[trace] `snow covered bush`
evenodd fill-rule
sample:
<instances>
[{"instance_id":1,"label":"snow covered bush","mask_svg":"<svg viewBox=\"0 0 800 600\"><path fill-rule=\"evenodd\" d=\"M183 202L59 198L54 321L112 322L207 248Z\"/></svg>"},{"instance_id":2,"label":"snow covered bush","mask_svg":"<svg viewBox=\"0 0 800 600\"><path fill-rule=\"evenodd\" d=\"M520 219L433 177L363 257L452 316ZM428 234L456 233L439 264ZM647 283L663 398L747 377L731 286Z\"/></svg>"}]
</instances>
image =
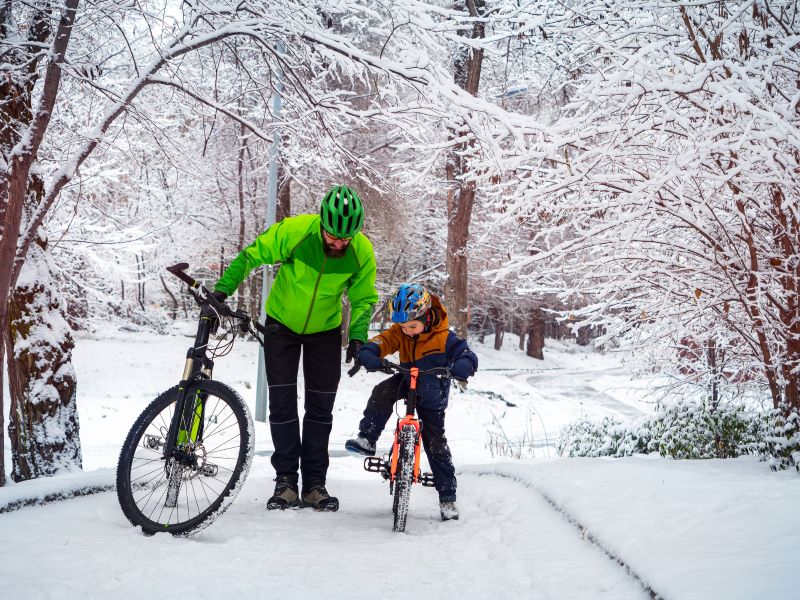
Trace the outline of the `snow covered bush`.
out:
<instances>
[{"instance_id":1,"label":"snow covered bush","mask_svg":"<svg viewBox=\"0 0 800 600\"><path fill-rule=\"evenodd\" d=\"M629 426L614 417L606 417L599 423L584 418L574 422L563 429L560 435L558 446L559 455L591 457L606 456L619 457L648 452L650 437L649 429L641 423Z\"/></svg>"},{"instance_id":2,"label":"snow covered bush","mask_svg":"<svg viewBox=\"0 0 800 600\"><path fill-rule=\"evenodd\" d=\"M558 448L559 454L570 456L607 456L618 457L641 453L657 452L663 456L698 459L709 458L728 458L761 452L767 445L769 428L767 419L760 413L747 409L742 405L722 404L712 411L708 404L691 401L681 401L669 406L660 406L655 415L626 424L616 419L606 417L599 423L583 419L568 426L561 432ZM800 435L796 438L800 446ZM793 426L800 424L798 419Z\"/></svg>"},{"instance_id":3,"label":"snow covered bush","mask_svg":"<svg viewBox=\"0 0 800 600\"><path fill-rule=\"evenodd\" d=\"M768 459L770 466L773 470L782 470L793 467L800 472L800 414L796 411L789 411L787 407L782 406L773 412L770 428L765 441L765 453Z\"/></svg>"},{"instance_id":4,"label":"snow covered bush","mask_svg":"<svg viewBox=\"0 0 800 600\"><path fill-rule=\"evenodd\" d=\"M747 410L743 405L734 405L722 404L714 410L710 410L708 404L686 401L661 409L652 420L653 444L661 455L676 458L729 458L757 452L758 446L765 439L767 422L763 415Z\"/></svg>"}]
</instances>

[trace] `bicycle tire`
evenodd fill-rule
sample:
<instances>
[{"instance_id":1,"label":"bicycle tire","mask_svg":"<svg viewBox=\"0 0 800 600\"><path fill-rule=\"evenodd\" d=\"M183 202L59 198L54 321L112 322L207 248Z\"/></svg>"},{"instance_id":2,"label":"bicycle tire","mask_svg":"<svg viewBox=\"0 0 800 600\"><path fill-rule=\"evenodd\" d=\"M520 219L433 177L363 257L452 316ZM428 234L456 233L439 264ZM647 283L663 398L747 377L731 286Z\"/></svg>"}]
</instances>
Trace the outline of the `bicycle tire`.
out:
<instances>
[{"instance_id":1,"label":"bicycle tire","mask_svg":"<svg viewBox=\"0 0 800 600\"><path fill-rule=\"evenodd\" d=\"M116 476L117 497L123 512L130 522L148 534L167 532L177 536L193 534L210 525L232 504L245 480L252 461L254 446L253 422L247 405L234 390L220 382L206 380L191 383L187 391L187 398L203 398L202 423L198 421L201 441L185 448L194 455L197 468L180 466L174 461L164 461L163 448L178 396L178 386L171 388L153 400L137 419L127 436L120 452Z\"/></svg>"},{"instance_id":2,"label":"bicycle tire","mask_svg":"<svg viewBox=\"0 0 800 600\"><path fill-rule=\"evenodd\" d=\"M394 484L393 513L394 518L393 531L400 532L405 531L409 509L411 489L413 483L415 455L416 431L414 427L406 426L400 431L399 438L398 459Z\"/></svg>"}]
</instances>

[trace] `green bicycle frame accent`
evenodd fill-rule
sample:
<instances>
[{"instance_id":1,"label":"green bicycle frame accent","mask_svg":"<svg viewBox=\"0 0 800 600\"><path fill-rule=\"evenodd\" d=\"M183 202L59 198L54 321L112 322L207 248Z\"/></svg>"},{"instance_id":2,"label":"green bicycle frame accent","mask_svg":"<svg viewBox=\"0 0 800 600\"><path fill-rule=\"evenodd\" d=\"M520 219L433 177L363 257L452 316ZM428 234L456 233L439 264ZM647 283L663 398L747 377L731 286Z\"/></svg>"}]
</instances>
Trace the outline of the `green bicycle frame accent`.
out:
<instances>
[{"instance_id":1,"label":"green bicycle frame accent","mask_svg":"<svg viewBox=\"0 0 800 600\"><path fill-rule=\"evenodd\" d=\"M180 445L197 442L203 418L204 406L204 399L199 391L195 393L194 406L192 413L192 421L190 430L180 428L178 434L177 443Z\"/></svg>"}]
</instances>

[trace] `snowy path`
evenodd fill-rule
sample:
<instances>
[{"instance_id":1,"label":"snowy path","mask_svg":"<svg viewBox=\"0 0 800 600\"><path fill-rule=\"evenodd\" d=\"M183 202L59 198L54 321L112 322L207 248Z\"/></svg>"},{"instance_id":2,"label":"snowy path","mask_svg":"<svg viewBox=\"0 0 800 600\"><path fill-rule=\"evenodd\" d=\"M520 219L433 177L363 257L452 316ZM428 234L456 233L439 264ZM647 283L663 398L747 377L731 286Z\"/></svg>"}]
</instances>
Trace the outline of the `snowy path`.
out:
<instances>
[{"instance_id":1,"label":"snowy path","mask_svg":"<svg viewBox=\"0 0 800 600\"><path fill-rule=\"evenodd\" d=\"M147 538L124 521L112 492L22 510L0 516L4 548L13 548L0 565L4 597L61 599L113 597L118 599L162 596L175 590L191 590L195 598L281 597L298 593L317 598L397 598L420 594L435 598L647 599L640 585L587 541L534 491L504 477L461 476L462 521L441 523L433 491L415 488L406 535L391 532L391 506L386 484L359 470L361 462L350 457L333 459L336 473L352 472L353 479L333 478L328 487L340 497L342 509L336 514L324 514L305 509L272 514L263 508L273 482L263 473L269 467L265 458L256 459L253 472L234 506L210 528L188 540L162 535ZM17 576L32 566L37 565L33 580Z\"/></svg>"},{"instance_id":2,"label":"snowy path","mask_svg":"<svg viewBox=\"0 0 800 600\"><path fill-rule=\"evenodd\" d=\"M558 377L554 377L552 373L546 372L528 375L526 379L527 384L541 394L547 401L567 405L577 406L579 411L585 411L589 409L606 411L611 415L620 416L626 419L634 419L644 414L641 409L621 401L616 397L590 384L591 379L597 376L597 371L581 369L577 370L569 369L564 369L559 372ZM625 373L622 369L607 370L602 374L607 377L619 377Z\"/></svg>"},{"instance_id":3,"label":"snowy path","mask_svg":"<svg viewBox=\"0 0 800 600\"><path fill-rule=\"evenodd\" d=\"M460 522L440 523L435 491L415 488L407 534L393 534L388 486L376 475L364 472L357 457L343 455L343 444L355 431L371 387L383 378L377 373L342 379L334 414L328 487L343 505L337 514L318 514L308 509L269 514L263 507L272 489L271 440L267 424L256 423L256 453L249 479L235 504L218 522L194 538L145 537L124 520L113 491L0 514L0 597L16 599L139 598L187 595L200 599L305 597L316 598L405 598L411 594L434 598L649 599L645 584L669 600L751 600L755 598L794 599L800 583L795 557L800 553L800 480L795 472L775 474L753 458L723 461L671 461L652 456L621 459L556 459L554 443L560 427L576 418L623 417L652 409L646 399L649 384L612 357L566 344L550 344L542 364L513 349L496 352L487 346L477 347L482 367L467 393L454 393L447 414L447 435L459 472ZM139 413L156 394L176 383L189 339L179 332L168 336L115 331L112 327L81 338L74 357L80 380L78 401L85 471L0 488L0 507L78 490L111 486L121 441ZM238 343L232 354L217 363L215 376L236 388L253 408L256 344ZM537 460L515 460L486 442L499 434ZM589 537L630 566L644 585L589 541ZM385 451L391 435L389 426L378 447ZM587 540L567 517L587 528Z\"/></svg>"}]
</instances>

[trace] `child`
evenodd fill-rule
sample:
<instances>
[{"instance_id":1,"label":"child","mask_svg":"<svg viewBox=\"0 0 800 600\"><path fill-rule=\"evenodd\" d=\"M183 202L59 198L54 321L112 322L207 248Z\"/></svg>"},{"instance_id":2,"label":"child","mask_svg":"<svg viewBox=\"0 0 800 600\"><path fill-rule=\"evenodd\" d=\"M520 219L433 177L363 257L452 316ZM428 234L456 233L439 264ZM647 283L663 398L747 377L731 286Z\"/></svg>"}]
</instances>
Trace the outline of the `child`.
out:
<instances>
[{"instance_id":1,"label":"child","mask_svg":"<svg viewBox=\"0 0 800 600\"><path fill-rule=\"evenodd\" d=\"M403 284L391 298L391 311L392 327L373 338L359 350L358 359L367 370L380 370L383 358L399 350L400 364L404 367L416 366L421 370L449 366L452 377L465 380L474 374L478 365L478 360L465 341L449 330L448 317L439 299L416 284ZM456 506L456 478L450 450L445 437L444 422L450 387L450 379L441 379L432 374L420 374L418 381L417 414L422 424L422 442L433 474L435 487L439 493L441 520L458 519L459 514ZM391 415L394 403L408 392L409 376L406 372L393 375L374 387L360 423L358 436L345 442L347 450L368 456L374 456L378 439Z\"/></svg>"}]
</instances>

